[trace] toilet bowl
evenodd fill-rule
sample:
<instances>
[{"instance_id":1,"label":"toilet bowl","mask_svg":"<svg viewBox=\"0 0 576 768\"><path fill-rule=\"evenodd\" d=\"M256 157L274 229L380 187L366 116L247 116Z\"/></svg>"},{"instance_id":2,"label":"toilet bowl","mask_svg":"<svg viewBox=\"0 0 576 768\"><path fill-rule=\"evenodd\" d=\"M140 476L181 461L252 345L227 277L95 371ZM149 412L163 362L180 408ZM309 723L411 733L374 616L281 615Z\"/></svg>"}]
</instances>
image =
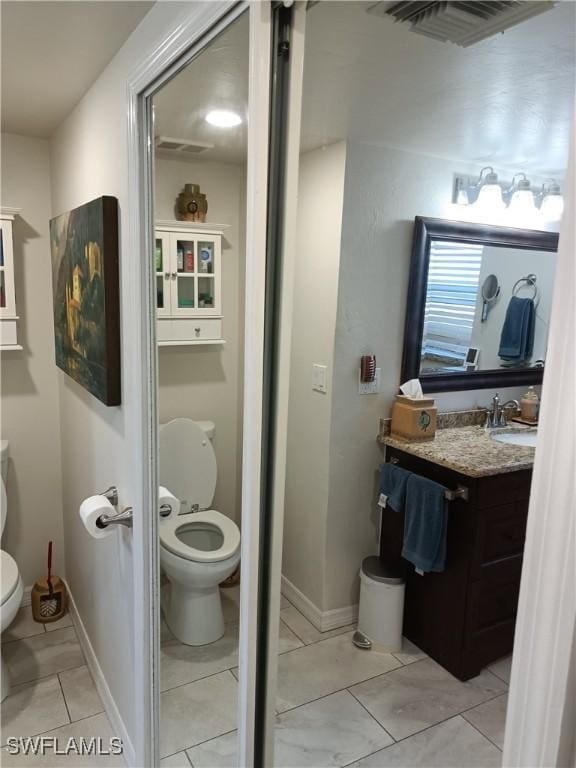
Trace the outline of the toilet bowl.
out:
<instances>
[{"instance_id":1,"label":"toilet bowl","mask_svg":"<svg viewBox=\"0 0 576 768\"><path fill-rule=\"evenodd\" d=\"M189 419L179 418L160 426L159 434L160 484L168 489L180 502L180 510L160 520L160 565L169 582L162 596L162 609L169 628L176 638L187 645L206 645L218 639L224 634L224 622L218 585L234 572L240 560L240 531L233 521L211 507L216 486L217 470L215 454L208 434L214 429L210 422L200 424Z\"/></svg>"},{"instance_id":2,"label":"toilet bowl","mask_svg":"<svg viewBox=\"0 0 576 768\"><path fill-rule=\"evenodd\" d=\"M0 629L2 633L10 626L21 606L23 595L23 585L20 573L16 562L7 552L0 550ZM0 510L1 524L0 535L3 533L7 514L6 480L8 455L8 441L1 441L0 447L2 472L0 490ZM8 669L2 656L0 675L0 701L4 700L10 691L10 685Z\"/></svg>"}]
</instances>

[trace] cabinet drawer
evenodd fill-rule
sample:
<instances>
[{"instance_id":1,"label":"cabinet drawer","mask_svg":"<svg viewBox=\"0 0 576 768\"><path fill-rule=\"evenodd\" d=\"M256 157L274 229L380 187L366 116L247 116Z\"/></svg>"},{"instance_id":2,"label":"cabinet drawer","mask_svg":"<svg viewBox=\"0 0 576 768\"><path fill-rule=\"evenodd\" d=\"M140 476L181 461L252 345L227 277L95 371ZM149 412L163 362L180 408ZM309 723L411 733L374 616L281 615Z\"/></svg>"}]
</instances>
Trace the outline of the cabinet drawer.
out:
<instances>
[{"instance_id":1,"label":"cabinet drawer","mask_svg":"<svg viewBox=\"0 0 576 768\"><path fill-rule=\"evenodd\" d=\"M528 501L520 501L512 503L480 510L478 517L478 528L475 552L473 574L475 578L479 577L483 565L523 553L526 530L528 507Z\"/></svg>"},{"instance_id":2,"label":"cabinet drawer","mask_svg":"<svg viewBox=\"0 0 576 768\"><path fill-rule=\"evenodd\" d=\"M470 584L467 614L467 634L473 635L515 618L517 609L522 563L522 556L517 556L483 567L480 580Z\"/></svg>"},{"instance_id":3,"label":"cabinet drawer","mask_svg":"<svg viewBox=\"0 0 576 768\"><path fill-rule=\"evenodd\" d=\"M222 338L222 320L219 318L186 318L179 319L165 318L159 318L157 325L157 333L158 341L182 342L218 340Z\"/></svg>"}]
</instances>

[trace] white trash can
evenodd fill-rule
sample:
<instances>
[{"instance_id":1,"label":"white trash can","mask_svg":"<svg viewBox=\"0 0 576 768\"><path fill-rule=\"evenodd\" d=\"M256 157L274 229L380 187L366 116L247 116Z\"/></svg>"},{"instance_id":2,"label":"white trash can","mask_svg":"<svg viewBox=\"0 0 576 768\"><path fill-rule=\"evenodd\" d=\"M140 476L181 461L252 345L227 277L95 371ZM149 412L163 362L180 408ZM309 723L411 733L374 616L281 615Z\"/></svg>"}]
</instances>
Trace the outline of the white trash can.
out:
<instances>
[{"instance_id":1,"label":"white trash can","mask_svg":"<svg viewBox=\"0 0 576 768\"><path fill-rule=\"evenodd\" d=\"M353 637L354 644L361 648L385 652L401 651L405 586L404 576L398 569L387 566L377 555L364 558L360 572L361 581L358 628Z\"/></svg>"}]
</instances>

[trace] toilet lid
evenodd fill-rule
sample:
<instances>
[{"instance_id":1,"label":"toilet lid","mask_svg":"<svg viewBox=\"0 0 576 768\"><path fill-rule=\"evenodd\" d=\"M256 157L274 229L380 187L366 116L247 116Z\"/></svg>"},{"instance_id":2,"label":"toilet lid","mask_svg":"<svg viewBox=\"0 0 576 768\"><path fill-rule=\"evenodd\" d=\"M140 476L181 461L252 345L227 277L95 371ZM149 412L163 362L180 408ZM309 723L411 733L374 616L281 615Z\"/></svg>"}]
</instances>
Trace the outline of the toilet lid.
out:
<instances>
[{"instance_id":1,"label":"toilet lid","mask_svg":"<svg viewBox=\"0 0 576 768\"><path fill-rule=\"evenodd\" d=\"M201 510L209 508L213 500L216 486L217 470L216 459L211 442L205 433L194 421L184 418L177 418L161 426L159 432L159 475L160 485L168 488L181 501L183 510L189 510L192 504L198 504Z\"/></svg>"},{"instance_id":2,"label":"toilet lid","mask_svg":"<svg viewBox=\"0 0 576 768\"><path fill-rule=\"evenodd\" d=\"M18 567L14 559L6 551L0 551L0 574L1 578L0 585L0 604L4 604L10 597L13 593L17 586L19 581L19 572Z\"/></svg>"},{"instance_id":3,"label":"toilet lid","mask_svg":"<svg viewBox=\"0 0 576 768\"><path fill-rule=\"evenodd\" d=\"M165 521L160 527L160 545L181 558L197 562L216 562L224 560L236 554L240 546L240 532L234 521L215 510L207 510L202 512L176 516ZM195 526L198 530L200 540L202 536L202 529L216 529L215 533L220 534L221 538L217 549L199 549L183 541Z\"/></svg>"}]
</instances>

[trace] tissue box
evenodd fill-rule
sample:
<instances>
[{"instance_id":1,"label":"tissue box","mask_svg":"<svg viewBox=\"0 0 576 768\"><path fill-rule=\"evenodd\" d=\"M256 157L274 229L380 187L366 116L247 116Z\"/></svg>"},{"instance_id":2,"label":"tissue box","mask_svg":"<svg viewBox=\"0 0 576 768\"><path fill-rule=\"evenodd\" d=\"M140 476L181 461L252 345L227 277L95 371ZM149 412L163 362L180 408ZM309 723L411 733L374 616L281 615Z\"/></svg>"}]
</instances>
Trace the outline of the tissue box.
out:
<instances>
[{"instance_id":1,"label":"tissue box","mask_svg":"<svg viewBox=\"0 0 576 768\"><path fill-rule=\"evenodd\" d=\"M401 437L405 439L424 441L433 439L436 431L437 410L434 399L428 398L413 398L398 394L392 409L391 426L391 435Z\"/></svg>"}]
</instances>

